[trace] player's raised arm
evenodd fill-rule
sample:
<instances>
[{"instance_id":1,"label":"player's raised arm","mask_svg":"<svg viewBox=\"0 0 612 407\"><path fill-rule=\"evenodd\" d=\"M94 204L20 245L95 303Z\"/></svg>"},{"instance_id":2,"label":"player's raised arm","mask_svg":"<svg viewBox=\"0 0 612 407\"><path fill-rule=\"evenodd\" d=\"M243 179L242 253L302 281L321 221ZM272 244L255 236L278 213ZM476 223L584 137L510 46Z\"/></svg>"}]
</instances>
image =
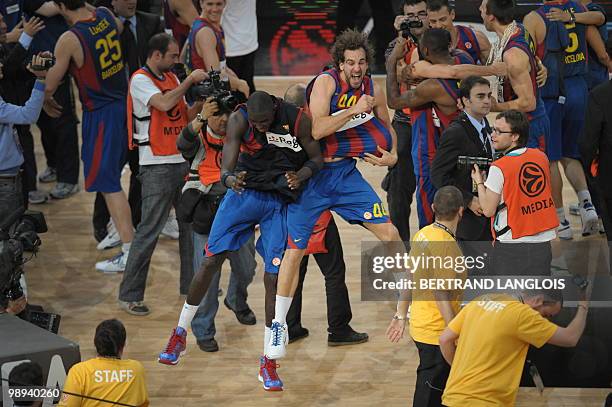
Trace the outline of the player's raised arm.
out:
<instances>
[{"instance_id":1,"label":"player's raised arm","mask_svg":"<svg viewBox=\"0 0 612 407\"><path fill-rule=\"evenodd\" d=\"M514 109L524 112L529 112L535 110L536 106L536 98L533 91L529 68L529 58L524 52L516 48L513 48L505 52L505 59L508 66L508 75L513 90L517 97L516 99L500 103L493 103L491 111L502 111Z\"/></svg>"}]
</instances>

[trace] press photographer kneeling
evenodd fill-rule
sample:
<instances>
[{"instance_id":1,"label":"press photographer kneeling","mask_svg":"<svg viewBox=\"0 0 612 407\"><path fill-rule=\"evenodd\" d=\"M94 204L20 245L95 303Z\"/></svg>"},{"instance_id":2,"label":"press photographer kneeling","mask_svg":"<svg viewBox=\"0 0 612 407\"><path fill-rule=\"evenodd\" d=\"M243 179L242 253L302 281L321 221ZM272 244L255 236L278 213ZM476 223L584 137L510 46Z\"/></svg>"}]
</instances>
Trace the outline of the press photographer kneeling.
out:
<instances>
[{"instance_id":1,"label":"press photographer kneeling","mask_svg":"<svg viewBox=\"0 0 612 407\"><path fill-rule=\"evenodd\" d=\"M525 147L529 136L529 123L525 114L515 110L508 110L497 115L491 136L494 149L499 152L503 152L503 156L491 164L486 182L483 182L483 175L476 164L471 175L478 188L478 197L484 216L491 217L493 237L496 241L491 262L491 273L498 275L550 275L550 265L552 257L550 241L556 237L556 229L558 222L552 197L549 164L546 155L537 149Z\"/></svg>"}]
</instances>

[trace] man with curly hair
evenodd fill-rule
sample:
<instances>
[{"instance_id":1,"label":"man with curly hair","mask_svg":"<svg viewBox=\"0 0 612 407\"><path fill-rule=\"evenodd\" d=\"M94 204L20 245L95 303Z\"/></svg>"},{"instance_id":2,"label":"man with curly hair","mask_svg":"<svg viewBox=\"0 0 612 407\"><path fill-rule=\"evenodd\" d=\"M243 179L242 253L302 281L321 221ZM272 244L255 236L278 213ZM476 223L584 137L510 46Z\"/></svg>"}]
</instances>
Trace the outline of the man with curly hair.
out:
<instances>
[{"instance_id":1,"label":"man with curly hair","mask_svg":"<svg viewBox=\"0 0 612 407\"><path fill-rule=\"evenodd\" d=\"M313 176L296 202L289 205L287 212L288 243L280 268L275 308L275 317L271 328L272 332L267 352L268 358L281 358L285 356L288 339L286 318L299 278L299 267L315 223L323 211L332 209L350 223L360 224L369 230L380 240L397 246L397 250L403 253L404 248L397 230L391 223L381 200L357 169L355 157L362 158L371 165L392 166L397 161L395 132L391 126L383 90L369 77L368 68L374 55L366 35L354 30L346 30L338 37L331 51L335 67L318 74L307 87L307 101L312 117L312 135L315 140L319 140L325 163L323 169ZM332 335L328 336L328 344L333 346L353 339L357 332L347 332L344 336Z\"/></svg>"}]
</instances>

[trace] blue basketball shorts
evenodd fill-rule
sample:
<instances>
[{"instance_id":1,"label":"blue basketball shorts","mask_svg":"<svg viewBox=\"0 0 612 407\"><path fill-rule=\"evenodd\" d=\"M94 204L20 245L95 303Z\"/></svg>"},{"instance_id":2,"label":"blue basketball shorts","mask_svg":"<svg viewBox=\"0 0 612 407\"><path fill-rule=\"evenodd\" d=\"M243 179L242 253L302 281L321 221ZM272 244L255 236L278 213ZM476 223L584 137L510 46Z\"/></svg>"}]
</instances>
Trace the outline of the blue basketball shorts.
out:
<instances>
[{"instance_id":1,"label":"blue basketball shorts","mask_svg":"<svg viewBox=\"0 0 612 407\"><path fill-rule=\"evenodd\" d=\"M206 248L206 255L210 256L228 251L237 251L253 236L255 225L259 224L261 234L256 246L258 252L264 260L265 266L265 272L277 274L278 272L287 241L286 212L287 204L275 193L250 189L245 189L241 194L228 190L219 207L213 222Z\"/></svg>"},{"instance_id":2,"label":"blue basketball shorts","mask_svg":"<svg viewBox=\"0 0 612 407\"><path fill-rule=\"evenodd\" d=\"M306 249L314 226L323 211L330 208L348 222L353 224L374 223L389 223L388 213L381 200L376 193L363 177L356 167L356 161L352 159L345 159L337 162L326 163L321 171L310 179L296 202L289 204L287 210L288 248Z\"/></svg>"}]
</instances>

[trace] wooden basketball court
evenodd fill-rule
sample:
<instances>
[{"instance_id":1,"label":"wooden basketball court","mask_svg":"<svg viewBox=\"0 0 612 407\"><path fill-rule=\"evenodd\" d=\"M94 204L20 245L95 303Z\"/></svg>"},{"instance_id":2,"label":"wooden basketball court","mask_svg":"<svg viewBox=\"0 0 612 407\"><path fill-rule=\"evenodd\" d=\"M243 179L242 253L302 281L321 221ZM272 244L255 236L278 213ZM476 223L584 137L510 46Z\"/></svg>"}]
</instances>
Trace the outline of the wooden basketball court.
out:
<instances>
[{"instance_id":1,"label":"wooden basketball court","mask_svg":"<svg viewBox=\"0 0 612 407\"><path fill-rule=\"evenodd\" d=\"M259 358L263 346L264 296L261 261L258 257L257 273L249 291L249 304L259 319L256 326L240 325L233 314L221 304L216 320L219 353L200 352L193 336L189 334L187 354L175 368L159 364L156 360L177 321L184 298L178 294L178 242L161 237L152 260L145 300L153 312L147 317L131 316L118 308L117 297L121 275L104 275L94 270L94 263L116 254L117 250L97 252L91 224L94 194L82 192L66 200L30 206L45 213L50 232L41 236L43 243L38 256L26 266L30 302L43 305L48 310L62 315L60 335L80 343L83 360L94 357L93 335L96 326L102 319L117 318L124 322L129 336L124 357L139 360L145 366L151 406L262 406L275 405L298 406L324 405L329 406L411 406L418 356L414 345L407 336L398 344L390 344L385 337L385 331L395 309L395 303L360 302L360 245L363 240L372 240L364 229L349 225L336 216L343 242L347 272L346 278L352 302L353 329L370 334L369 343L343 347L327 347L327 324L323 278L313 260L304 285L303 325L310 330L310 336L289 346L288 358L279 361L278 373L285 384L285 392L266 393L257 379ZM520 389L516 405L524 407L554 406L601 407L609 389L545 389L543 396L534 388ZM255 82L259 89L281 96L290 84L311 78L261 78ZM387 170L360 163L363 174L381 195L380 183ZM41 172L46 165L37 127L33 126L37 147L38 168ZM566 206L577 200L566 182ZM416 210L414 202L411 223L413 234L417 229ZM225 265L221 287L227 287L228 269ZM570 216L573 228L579 228L579 218ZM123 176L124 190L129 177L129 171ZM49 190L52 186L41 184L40 188Z\"/></svg>"}]
</instances>

